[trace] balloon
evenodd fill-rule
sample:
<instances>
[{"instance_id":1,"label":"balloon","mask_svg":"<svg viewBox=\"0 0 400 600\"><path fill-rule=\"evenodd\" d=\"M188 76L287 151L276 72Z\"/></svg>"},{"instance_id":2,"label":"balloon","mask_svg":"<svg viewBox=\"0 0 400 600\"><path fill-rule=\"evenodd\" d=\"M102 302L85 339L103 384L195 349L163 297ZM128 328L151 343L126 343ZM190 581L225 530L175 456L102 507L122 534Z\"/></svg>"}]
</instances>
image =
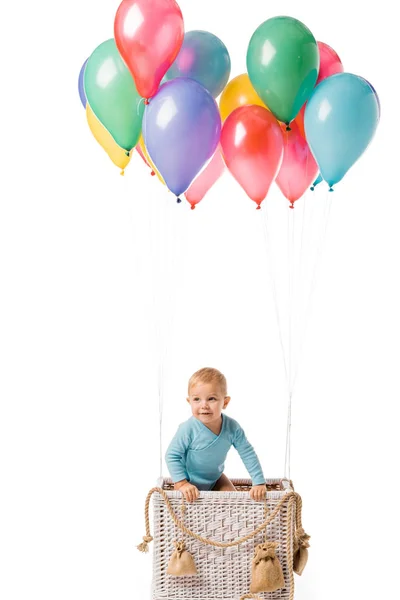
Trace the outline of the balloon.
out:
<instances>
[{"instance_id":1,"label":"balloon","mask_svg":"<svg viewBox=\"0 0 400 600\"><path fill-rule=\"evenodd\" d=\"M88 102L87 104L86 111L87 121L90 129L97 142L101 145L115 165L122 169L122 175L124 174L124 170L130 161L130 154L116 144L116 143L111 135L104 127L94 114Z\"/></svg>"},{"instance_id":2,"label":"balloon","mask_svg":"<svg viewBox=\"0 0 400 600\"><path fill-rule=\"evenodd\" d=\"M316 41L309 29L299 21L290 17L274 17L262 23L254 33L249 44L247 54L247 69L251 82L257 93L277 119L287 124L295 118L302 106L309 98L317 80L319 64L319 55Z\"/></svg>"},{"instance_id":3,"label":"balloon","mask_svg":"<svg viewBox=\"0 0 400 600\"><path fill-rule=\"evenodd\" d=\"M220 146L219 146L212 159L207 166L198 176L193 182L186 192L185 197L190 204L192 209L200 202L216 182L222 175L225 169L225 164L222 157Z\"/></svg>"},{"instance_id":4,"label":"balloon","mask_svg":"<svg viewBox=\"0 0 400 600\"><path fill-rule=\"evenodd\" d=\"M139 141L135 148L138 153L142 159L148 167L152 168L144 155L140 145L140 140ZM141 135L141 137L140 139L143 137ZM154 174L155 176L155 171Z\"/></svg>"},{"instance_id":5,"label":"balloon","mask_svg":"<svg viewBox=\"0 0 400 600\"><path fill-rule=\"evenodd\" d=\"M338 55L329 45L322 42L317 42L318 47L320 59L320 65L318 77L316 84L317 85L322 81L328 77L338 73L342 73L344 70L342 63Z\"/></svg>"},{"instance_id":6,"label":"balloon","mask_svg":"<svg viewBox=\"0 0 400 600\"><path fill-rule=\"evenodd\" d=\"M379 104L375 93L367 81L361 77L348 73L340 73L327 78L316 87L313 95L307 104L305 115L305 127L307 139L321 172L322 177L331 187L339 182L367 148L375 133L379 119Z\"/></svg>"},{"instance_id":7,"label":"balloon","mask_svg":"<svg viewBox=\"0 0 400 600\"><path fill-rule=\"evenodd\" d=\"M156 175L162 184L163 183L165 186L165 182L152 161L148 153L144 140L143 135L141 135L139 141L137 148L144 161L145 161L152 170L152 175Z\"/></svg>"},{"instance_id":8,"label":"balloon","mask_svg":"<svg viewBox=\"0 0 400 600\"><path fill-rule=\"evenodd\" d=\"M374 87L369 81L364 78L361 78L365 80L371 88L376 98L378 106L378 118L380 121L381 111L381 106L379 97Z\"/></svg>"},{"instance_id":9,"label":"balloon","mask_svg":"<svg viewBox=\"0 0 400 600\"><path fill-rule=\"evenodd\" d=\"M227 48L219 38L213 34L206 31L195 30L185 33L183 44L175 61L166 74L166 79L171 80L177 77L187 77L195 80L204 86L211 94L215 98L220 94L225 87L229 78L231 67L231 62Z\"/></svg>"},{"instance_id":10,"label":"balloon","mask_svg":"<svg viewBox=\"0 0 400 600\"><path fill-rule=\"evenodd\" d=\"M291 131L284 131L284 151L282 164L277 177L276 182L281 191L291 204L292 209L294 206L294 202L300 198L308 188L314 180L318 172L318 167L307 143L301 134L298 125L294 122L291 127ZM281 124L281 128L286 127Z\"/></svg>"},{"instance_id":11,"label":"balloon","mask_svg":"<svg viewBox=\"0 0 400 600\"><path fill-rule=\"evenodd\" d=\"M114 40L112 39L101 44L92 54L88 60L85 71L84 78L85 92L89 103L96 116L113 137L117 144L128 151L135 147L139 139L144 109L144 104L137 91L131 76L119 54Z\"/></svg>"},{"instance_id":12,"label":"balloon","mask_svg":"<svg viewBox=\"0 0 400 600\"><path fill-rule=\"evenodd\" d=\"M320 60L319 75L316 84L317 85L323 80L332 75L343 72L343 66L337 53L328 45L322 42L317 42L319 52ZM302 135L305 137L304 122L304 117L306 104L304 104L299 113L295 119L300 129Z\"/></svg>"},{"instance_id":13,"label":"balloon","mask_svg":"<svg viewBox=\"0 0 400 600\"><path fill-rule=\"evenodd\" d=\"M223 125L221 136L221 145L225 162L229 170L251 199L258 204L258 209L266 196L272 183L279 171L283 156L283 136L279 125L272 114L266 109L259 106L251 105L239 107L230 114Z\"/></svg>"},{"instance_id":14,"label":"balloon","mask_svg":"<svg viewBox=\"0 0 400 600\"><path fill-rule=\"evenodd\" d=\"M78 92L79 90L80 99L84 108L86 108L87 100L84 88L84 74L86 66L88 59L86 59L82 66L79 74L78 85Z\"/></svg>"},{"instance_id":15,"label":"balloon","mask_svg":"<svg viewBox=\"0 0 400 600\"><path fill-rule=\"evenodd\" d=\"M315 180L310 188L311 191L314 191L315 187L320 184L323 180L323 179L320 173L317 178Z\"/></svg>"},{"instance_id":16,"label":"balloon","mask_svg":"<svg viewBox=\"0 0 400 600\"><path fill-rule=\"evenodd\" d=\"M175 0L123 0L116 13L114 25L114 36L119 51L134 79L139 94L147 99L155 94L163 77L177 56L182 44L184 36L184 27L182 13Z\"/></svg>"},{"instance_id":17,"label":"balloon","mask_svg":"<svg viewBox=\"0 0 400 600\"><path fill-rule=\"evenodd\" d=\"M223 121L238 107L246 105L258 105L267 108L254 89L250 81L249 76L247 74L241 74L230 81L222 93L219 104L220 108L221 117Z\"/></svg>"},{"instance_id":18,"label":"balloon","mask_svg":"<svg viewBox=\"0 0 400 600\"><path fill-rule=\"evenodd\" d=\"M219 142L221 127L221 121L217 105L210 93L200 83L188 78L177 78L162 85L157 93L146 108L143 123L143 133L145 144L151 158L164 180L168 188L177 196L184 192L213 155Z\"/></svg>"}]
</instances>

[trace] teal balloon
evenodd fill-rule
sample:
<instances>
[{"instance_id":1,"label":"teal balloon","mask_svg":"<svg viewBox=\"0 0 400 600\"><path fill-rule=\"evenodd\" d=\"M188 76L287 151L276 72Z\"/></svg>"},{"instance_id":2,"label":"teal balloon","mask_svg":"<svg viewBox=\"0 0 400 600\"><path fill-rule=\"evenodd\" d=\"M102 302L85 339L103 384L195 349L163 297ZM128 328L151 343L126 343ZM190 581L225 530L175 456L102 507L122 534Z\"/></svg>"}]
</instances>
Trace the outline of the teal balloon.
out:
<instances>
[{"instance_id":1,"label":"teal balloon","mask_svg":"<svg viewBox=\"0 0 400 600\"><path fill-rule=\"evenodd\" d=\"M144 109L144 102L138 93L133 79L118 51L114 38L104 42L97 47L87 61L84 74L84 89L89 105L95 115L112 136L118 145L128 151L135 147L139 140L141 132Z\"/></svg>"},{"instance_id":2,"label":"teal balloon","mask_svg":"<svg viewBox=\"0 0 400 600\"><path fill-rule=\"evenodd\" d=\"M296 117L304 103L308 100L312 93L318 77L320 59L317 43L312 33L303 23L291 17L280 16L269 19L260 25L253 34L248 46L247 57L247 69L250 80L257 93L277 119L287 124Z\"/></svg>"},{"instance_id":3,"label":"teal balloon","mask_svg":"<svg viewBox=\"0 0 400 600\"><path fill-rule=\"evenodd\" d=\"M320 173L313 183L311 187L310 188L311 191L314 191L315 187L321 183L322 183L323 179L321 175Z\"/></svg>"},{"instance_id":4,"label":"teal balloon","mask_svg":"<svg viewBox=\"0 0 400 600\"><path fill-rule=\"evenodd\" d=\"M324 180L328 183L330 187L341 181L348 171L364 152L370 143L375 133L380 118L380 108L376 93L372 87L364 78L348 73L339 73L324 80L317 86L306 106L304 123L307 140Z\"/></svg>"},{"instance_id":5,"label":"teal balloon","mask_svg":"<svg viewBox=\"0 0 400 600\"><path fill-rule=\"evenodd\" d=\"M185 34L183 43L177 57L172 65L165 75L164 79L168 81L180 77L184 77L193 79L204 86L211 94L215 98L222 92L228 82L231 69L231 60L227 49L223 42L216 36L210 32L199 30L190 31Z\"/></svg>"}]
</instances>

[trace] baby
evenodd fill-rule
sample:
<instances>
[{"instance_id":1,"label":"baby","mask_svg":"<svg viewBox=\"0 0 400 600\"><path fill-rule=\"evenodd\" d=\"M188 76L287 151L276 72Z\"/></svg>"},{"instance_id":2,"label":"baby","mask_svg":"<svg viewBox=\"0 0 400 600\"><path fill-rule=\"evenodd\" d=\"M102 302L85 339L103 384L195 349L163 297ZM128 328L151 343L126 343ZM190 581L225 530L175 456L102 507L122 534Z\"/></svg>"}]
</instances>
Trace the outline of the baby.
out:
<instances>
[{"instance_id":1,"label":"baby","mask_svg":"<svg viewBox=\"0 0 400 600\"><path fill-rule=\"evenodd\" d=\"M198 498L200 490L227 491L236 491L232 483L223 472L225 459L232 444L236 448L251 477L253 486L250 491L251 498L260 502L266 495L266 484L260 463L252 446L246 438L244 431L236 421L221 413L229 404L230 398L227 394L227 385L225 376L216 369L203 368L192 375L189 381L187 401L191 407L193 416L180 425L166 452L166 462L176 490L180 490L187 501L192 502Z\"/></svg>"}]
</instances>

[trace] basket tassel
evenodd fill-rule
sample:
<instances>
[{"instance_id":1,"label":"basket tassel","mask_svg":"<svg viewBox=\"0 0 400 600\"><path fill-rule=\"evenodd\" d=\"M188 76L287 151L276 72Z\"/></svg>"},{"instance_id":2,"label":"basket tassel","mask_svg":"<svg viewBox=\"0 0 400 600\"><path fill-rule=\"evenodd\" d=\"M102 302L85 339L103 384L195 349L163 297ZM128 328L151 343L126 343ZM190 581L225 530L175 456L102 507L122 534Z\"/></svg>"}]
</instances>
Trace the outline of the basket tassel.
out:
<instances>
[{"instance_id":1,"label":"basket tassel","mask_svg":"<svg viewBox=\"0 0 400 600\"><path fill-rule=\"evenodd\" d=\"M167 570L167 574L180 577L185 576L197 575L197 571L195 563L193 558L191 554L187 551L185 546L185 542L183 541L176 541L174 542L176 549L173 553L169 562Z\"/></svg>"},{"instance_id":2,"label":"basket tassel","mask_svg":"<svg viewBox=\"0 0 400 600\"><path fill-rule=\"evenodd\" d=\"M265 592L273 592L281 588L285 587L285 581L281 565L275 553L276 548L280 542L267 541L256 546L252 566L252 579L250 589L250 593Z\"/></svg>"},{"instance_id":3,"label":"basket tassel","mask_svg":"<svg viewBox=\"0 0 400 600\"><path fill-rule=\"evenodd\" d=\"M143 542L137 546L138 550L144 553L148 552L148 545L153 539L153 537L151 536L144 536L143 538Z\"/></svg>"},{"instance_id":4,"label":"basket tassel","mask_svg":"<svg viewBox=\"0 0 400 600\"><path fill-rule=\"evenodd\" d=\"M295 536L293 552L293 569L296 574L301 575L307 563L308 559L308 549L310 545L309 542L310 536L306 533L302 527L295 532Z\"/></svg>"}]
</instances>

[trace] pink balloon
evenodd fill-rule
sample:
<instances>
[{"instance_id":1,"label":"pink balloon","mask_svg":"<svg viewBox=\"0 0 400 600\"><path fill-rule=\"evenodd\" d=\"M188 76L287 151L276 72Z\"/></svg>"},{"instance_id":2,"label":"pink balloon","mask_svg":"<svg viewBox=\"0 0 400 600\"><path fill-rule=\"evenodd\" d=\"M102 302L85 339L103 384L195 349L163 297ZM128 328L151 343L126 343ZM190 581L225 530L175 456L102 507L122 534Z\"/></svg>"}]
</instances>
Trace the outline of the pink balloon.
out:
<instances>
[{"instance_id":1,"label":"pink balloon","mask_svg":"<svg viewBox=\"0 0 400 600\"><path fill-rule=\"evenodd\" d=\"M320 58L320 65L318 78L316 84L317 85L323 80L332 75L343 72L344 68L338 55L330 46L322 42L317 42ZM305 139L304 120L304 116L306 104L304 104L295 120L300 129L301 134Z\"/></svg>"},{"instance_id":2,"label":"pink balloon","mask_svg":"<svg viewBox=\"0 0 400 600\"><path fill-rule=\"evenodd\" d=\"M184 38L184 27L182 13L175 0L123 0L116 13L114 25L114 36L118 50L131 73L133 77L139 94L146 99L151 98L156 92L163 77L174 61L178 54Z\"/></svg>"},{"instance_id":3,"label":"pink balloon","mask_svg":"<svg viewBox=\"0 0 400 600\"><path fill-rule=\"evenodd\" d=\"M316 84L317 85L323 80L330 76L338 73L342 73L344 69L340 59L337 53L328 45L322 42L317 42L318 47L320 56L320 66L318 78Z\"/></svg>"},{"instance_id":4,"label":"pink balloon","mask_svg":"<svg viewBox=\"0 0 400 600\"><path fill-rule=\"evenodd\" d=\"M138 153L147 166L149 166L149 165L144 155L140 146L140 144L137 144L135 148Z\"/></svg>"},{"instance_id":5,"label":"pink balloon","mask_svg":"<svg viewBox=\"0 0 400 600\"><path fill-rule=\"evenodd\" d=\"M291 208L294 208L294 202L299 199L314 181L319 170L317 164L305 139L301 134L297 124L294 120L290 125L291 131L286 131L286 126L282 123L281 126L284 138L284 151L283 160L276 182L282 193L291 203Z\"/></svg>"},{"instance_id":6,"label":"pink balloon","mask_svg":"<svg viewBox=\"0 0 400 600\"><path fill-rule=\"evenodd\" d=\"M200 202L216 182L222 175L225 169L225 164L222 157L220 145L218 147L212 159L207 166L193 182L185 193L185 197L190 204L192 209Z\"/></svg>"},{"instance_id":7,"label":"pink balloon","mask_svg":"<svg viewBox=\"0 0 400 600\"><path fill-rule=\"evenodd\" d=\"M223 126L221 136L221 145L225 162L229 170L251 199L257 204L259 208L279 170L283 156L283 136L279 125L273 114L263 107L254 105L247 105L235 109L227 118Z\"/></svg>"}]
</instances>

